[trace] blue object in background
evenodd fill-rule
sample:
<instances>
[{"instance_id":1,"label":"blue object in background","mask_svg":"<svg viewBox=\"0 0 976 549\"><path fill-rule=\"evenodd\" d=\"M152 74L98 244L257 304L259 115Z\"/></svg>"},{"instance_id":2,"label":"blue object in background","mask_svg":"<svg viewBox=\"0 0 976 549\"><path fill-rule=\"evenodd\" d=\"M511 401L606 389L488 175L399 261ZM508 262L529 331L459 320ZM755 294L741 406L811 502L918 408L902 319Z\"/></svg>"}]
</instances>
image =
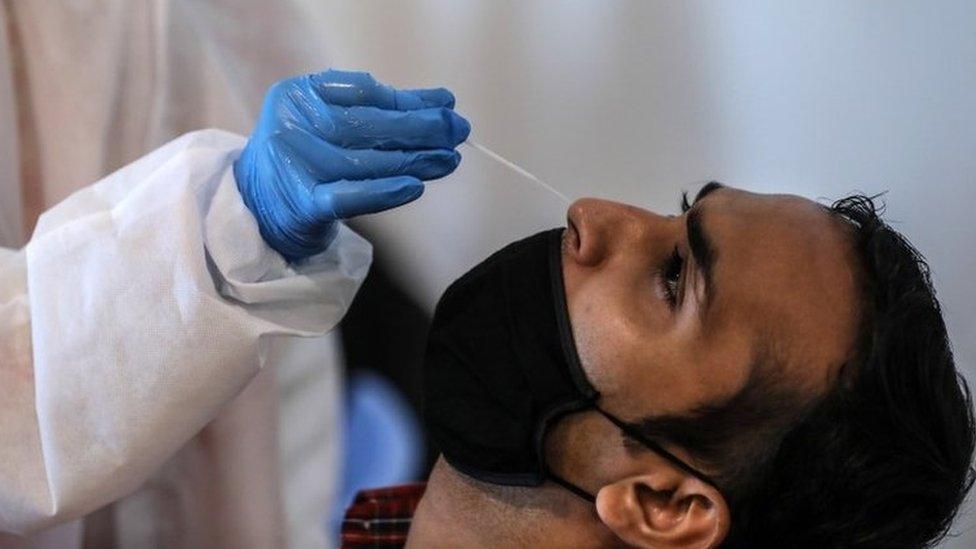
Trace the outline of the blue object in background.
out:
<instances>
[{"instance_id":1,"label":"blue object in background","mask_svg":"<svg viewBox=\"0 0 976 549\"><path fill-rule=\"evenodd\" d=\"M342 423L344 452L339 492L331 513L333 534L337 538L345 511L352 502L357 492L363 489L389 486L418 480L425 449L418 419L399 390L385 377L367 370L361 370L352 374L347 386L345 416Z\"/></svg>"},{"instance_id":2,"label":"blue object in background","mask_svg":"<svg viewBox=\"0 0 976 549\"><path fill-rule=\"evenodd\" d=\"M468 138L470 123L453 111L454 95L445 89L398 90L378 82L366 72L329 71L287 79L274 84L267 93L257 125L233 170L243 201L255 216L264 240L291 262L325 251L337 232L337 220L378 212L410 202L420 196L424 189L422 180L436 179L452 173L461 160L454 148Z\"/></svg>"}]
</instances>

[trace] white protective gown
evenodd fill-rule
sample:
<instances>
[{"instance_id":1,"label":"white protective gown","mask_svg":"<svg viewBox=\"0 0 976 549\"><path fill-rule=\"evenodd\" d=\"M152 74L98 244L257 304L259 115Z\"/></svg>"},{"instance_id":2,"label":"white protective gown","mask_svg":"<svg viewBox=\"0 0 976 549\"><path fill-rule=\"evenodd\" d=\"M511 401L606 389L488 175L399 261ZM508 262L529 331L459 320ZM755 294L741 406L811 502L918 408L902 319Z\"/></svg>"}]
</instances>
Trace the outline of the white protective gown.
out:
<instances>
[{"instance_id":1,"label":"white protective gown","mask_svg":"<svg viewBox=\"0 0 976 549\"><path fill-rule=\"evenodd\" d=\"M372 254L368 243L344 226L329 250L298 267L290 266L261 240L255 221L242 202L232 174L232 164L245 140L217 129L187 134L72 196L42 216L29 244L20 252L0 248L0 388L0 530L24 533L82 516L137 489L247 385L262 368L272 335L320 335L338 323L366 274Z\"/></svg>"},{"instance_id":2,"label":"white protective gown","mask_svg":"<svg viewBox=\"0 0 976 549\"><path fill-rule=\"evenodd\" d=\"M0 247L21 248L31 234L36 216L73 193L188 131L214 126L245 134L250 129L267 85L283 77L328 68L321 29L311 28L306 11L313 7L302 0L77 0L62 2L0 0ZM31 547L136 547L327 547L333 543L325 521L336 486L341 445L336 432L341 400L342 360L334 333L318 338L286 338L274 344L266 363L241 394L219 410L212 421L151 475L137 491L78 521L22 539L0 532L0 549ZM21 252L14 260L4 257L4 278L16 275L26 259ZM79 268L64 265L65 277Z\"/></svg>"}]
</instances>

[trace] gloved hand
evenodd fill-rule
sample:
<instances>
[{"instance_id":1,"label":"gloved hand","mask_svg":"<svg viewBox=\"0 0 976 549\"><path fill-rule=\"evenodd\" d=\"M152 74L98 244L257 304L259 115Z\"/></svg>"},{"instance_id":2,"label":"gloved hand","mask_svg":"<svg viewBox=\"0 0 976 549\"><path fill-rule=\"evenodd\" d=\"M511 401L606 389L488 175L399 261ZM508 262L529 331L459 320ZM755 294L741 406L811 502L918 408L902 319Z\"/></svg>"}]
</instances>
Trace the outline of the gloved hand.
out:
<instances>
[{"instance_id":1,"label":"gloved hand","mask_svg":"<svg viewBox=\"0 0 976 549\"><path fill-rule=\"evenodd\" d=\"M390 209L418 198L425 188L421 181L445 177L459 165L460 155L453 149L467 138L471 125L454 111L455 96L445 89L398 90L378 82L367 73L330 70L277 82L267 93L257 125L239 159L234 164L234 173L242 198L257 219L264 240L291 262L325 251L337 232L337 220Z\"/></svg>"}]
</instances>

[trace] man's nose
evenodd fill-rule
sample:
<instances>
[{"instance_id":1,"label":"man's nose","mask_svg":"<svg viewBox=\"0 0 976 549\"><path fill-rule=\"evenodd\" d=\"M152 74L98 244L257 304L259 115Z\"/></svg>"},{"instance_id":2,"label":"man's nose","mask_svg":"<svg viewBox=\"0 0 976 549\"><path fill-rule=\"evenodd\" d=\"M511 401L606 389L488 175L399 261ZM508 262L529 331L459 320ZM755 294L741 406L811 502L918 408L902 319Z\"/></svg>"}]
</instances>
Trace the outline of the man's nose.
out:
<instances>
[{"instance_id":1,"label":"man's nose","mask_svg":"<svg viewBox=\"0 0 976 549\"><path fill-rule=\"evenodd\" d=\"M635 250L635 245L649 236L649 232L662 225L668 219L637 207L612 201L590 198L586 198L575 201L569 208L568 213L570 247L570 255L577 263L588 266L595 266L624 250Z\"/></svg>"}]
</instances>

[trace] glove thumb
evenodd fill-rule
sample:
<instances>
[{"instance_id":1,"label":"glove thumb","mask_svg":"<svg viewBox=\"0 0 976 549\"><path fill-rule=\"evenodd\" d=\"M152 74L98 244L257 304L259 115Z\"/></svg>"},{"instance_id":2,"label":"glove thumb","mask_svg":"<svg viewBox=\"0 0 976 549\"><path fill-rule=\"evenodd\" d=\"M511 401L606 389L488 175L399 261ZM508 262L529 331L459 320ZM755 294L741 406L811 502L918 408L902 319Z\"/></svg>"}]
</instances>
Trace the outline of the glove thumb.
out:
<instances>
[{"instance_id":1,"label":"glove thumb","mask_svg":"<svg viewBox=\"0 0 976 549\"><path fill-rule=\"evenodd\" d=\"M316 185L313 191L314 204L320 220L345 219L366 214L381 212L410 202L420 197L424 190L424 184L417 178L406 176L366 180L344 180Z\"/></svg>"}]
</instances>

